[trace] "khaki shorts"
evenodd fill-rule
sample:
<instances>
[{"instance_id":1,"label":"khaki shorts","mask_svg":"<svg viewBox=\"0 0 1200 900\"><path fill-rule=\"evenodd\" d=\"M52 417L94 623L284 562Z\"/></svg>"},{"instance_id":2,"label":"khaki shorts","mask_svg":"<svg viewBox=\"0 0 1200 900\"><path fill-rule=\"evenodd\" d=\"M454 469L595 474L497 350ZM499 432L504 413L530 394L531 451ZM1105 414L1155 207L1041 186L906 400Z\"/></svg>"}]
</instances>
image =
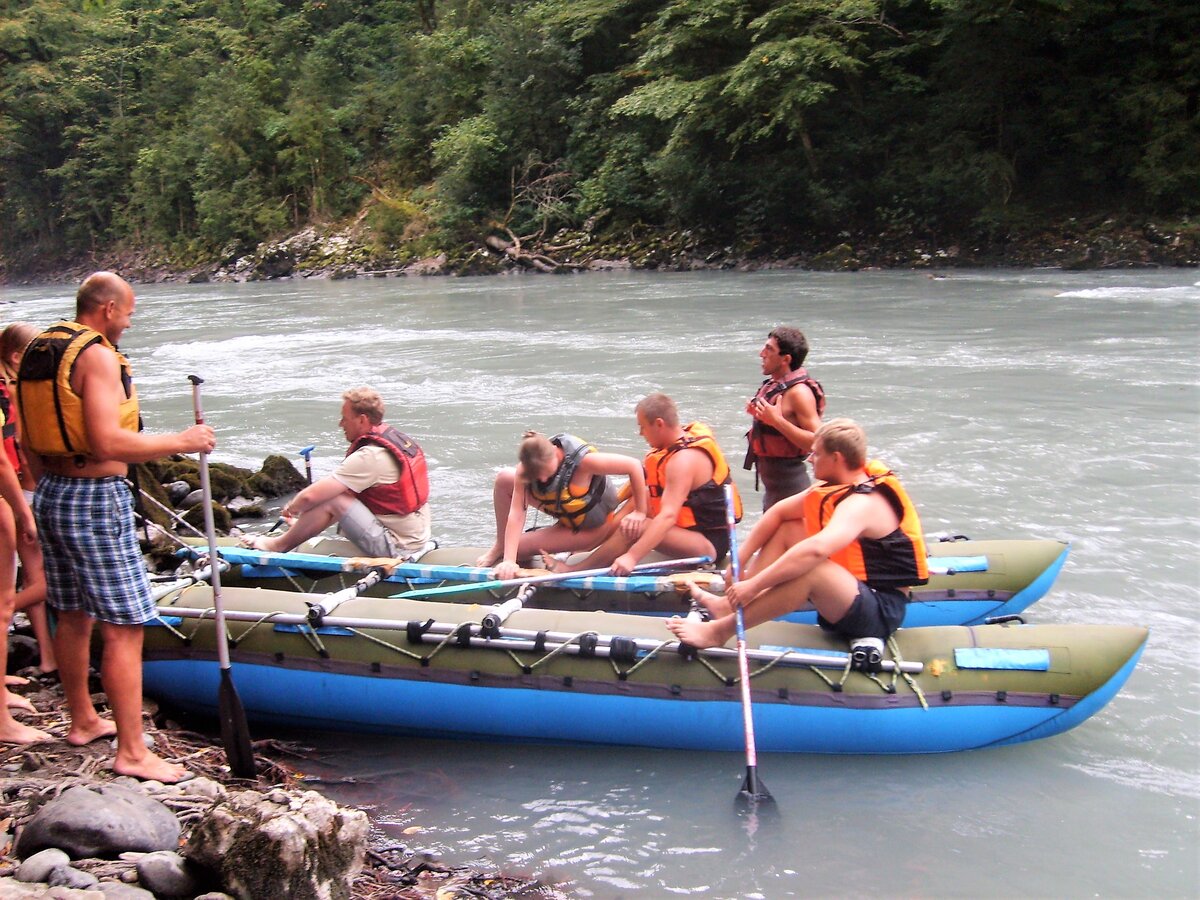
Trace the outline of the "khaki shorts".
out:
<instances>
[{"instance_id":1,"label":"khaki shorts","mask_svg":"<svg viewBox=\"0 0 1200 900\"><path fill-rule=\"evenodd\" d=\"M366 556L399 558L410 556L421 551L431 537L430 518L428 505L406 516L388 516L391 527L386 526L360 500L354 500L339 522L339 531L356 545Z\"/></svg>"}]
</instances>

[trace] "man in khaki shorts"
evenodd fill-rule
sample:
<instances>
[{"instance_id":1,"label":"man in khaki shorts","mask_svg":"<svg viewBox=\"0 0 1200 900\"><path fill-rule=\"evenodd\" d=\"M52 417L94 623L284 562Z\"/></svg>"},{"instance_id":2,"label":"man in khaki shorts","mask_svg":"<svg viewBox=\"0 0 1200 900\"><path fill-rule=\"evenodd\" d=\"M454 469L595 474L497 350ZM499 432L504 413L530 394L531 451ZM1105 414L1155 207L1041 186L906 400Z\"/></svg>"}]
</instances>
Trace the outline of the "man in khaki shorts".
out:
<instances>
[{"instance_id":1,"label":"man in khaki shorts","mask_svg":"<svg viewBox=\"0 0 1200 900\"><path fill-rule=\"evenodd\" d=\"M242 540L247 547L274 552L286 552L334 524L366 555L378 557L408 557L420 552L431 539L431 519L428 506L429 486L426 461L422 450L412 438L383 422L385 407L380 394L368 387L357 387L343 393L340 425L350 446L345 459L332 474L317 481L298 493L283 509L281 514L292 522L288 531L275 537L250 536Z\"/></svg>"}]
</instances>

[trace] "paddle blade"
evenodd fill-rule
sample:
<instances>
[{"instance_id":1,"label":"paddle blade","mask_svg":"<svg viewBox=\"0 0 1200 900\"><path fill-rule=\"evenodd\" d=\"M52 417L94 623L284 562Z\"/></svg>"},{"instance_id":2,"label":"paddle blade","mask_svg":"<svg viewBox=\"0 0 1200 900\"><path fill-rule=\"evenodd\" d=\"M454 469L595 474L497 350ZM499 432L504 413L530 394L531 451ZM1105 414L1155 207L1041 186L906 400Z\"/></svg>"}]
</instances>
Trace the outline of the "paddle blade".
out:
<instances>
[{"instance_id":1,"label":"paddle blade","mask_svg":"<svg viewBox=\"0 0 1200 900\"><path fill-rule=\"evenodd\" d=\"M736 799L737 804L741 806L753 806L774 804L775 800L758 776L756 767L748 766L745 778Z\"/></svg>"},{"instance_id":2,"label":"paddle blade","mask_svg":"<svg viewBox=\"0 0 1200 900\"><path fill-rule=\"evenodd\" d=\"M218 702L218 710L222 741L232 774L236 777L249 779L256 778L256 767L245 712L232 679L230 669L222 668Z\"/></svg>"}]
</instances>

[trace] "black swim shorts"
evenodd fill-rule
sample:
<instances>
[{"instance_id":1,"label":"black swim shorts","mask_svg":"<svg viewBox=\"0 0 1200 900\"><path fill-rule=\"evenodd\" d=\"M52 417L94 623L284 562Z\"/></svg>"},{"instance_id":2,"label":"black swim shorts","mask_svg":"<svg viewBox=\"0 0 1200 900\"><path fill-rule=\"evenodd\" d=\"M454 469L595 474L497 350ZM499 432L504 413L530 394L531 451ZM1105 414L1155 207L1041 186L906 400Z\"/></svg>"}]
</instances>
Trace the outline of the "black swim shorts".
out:
<instances>
[{"instance_id":1,"label":"black swim shorts","mask_svg":"<svg viewBox=\"0 0 1200 900\"><path fill-rule=\"evenodd\" d=\"M875 589L859 581L859 592L847 613L837 623L831 623L819 616L817 621L821 627L850 639L873 637L885 640L898 628L903 620L908 600L908 596L897 590Z\"/></svg>"},{"instance_id":2,"label":"black swim shorts","mask_svg":"<svg viewBox=\"0 0 1200 900\"><path fill-rule=\"evenodd\" d=\"M696 527L692 529L703 535L713 545L715 552L715 558L713 564L719 566L726 558L730 549L730 539L728 529L724 527L720 528L704 529Z\"/></svg>"}]
</instances>

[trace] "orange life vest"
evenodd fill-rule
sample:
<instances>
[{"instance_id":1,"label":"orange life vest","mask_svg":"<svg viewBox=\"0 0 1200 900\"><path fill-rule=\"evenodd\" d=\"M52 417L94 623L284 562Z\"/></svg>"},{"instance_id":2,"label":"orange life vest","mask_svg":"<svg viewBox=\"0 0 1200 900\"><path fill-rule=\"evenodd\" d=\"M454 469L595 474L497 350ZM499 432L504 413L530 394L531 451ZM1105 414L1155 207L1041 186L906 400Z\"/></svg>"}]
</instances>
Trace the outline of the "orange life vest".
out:
<instances>
[{"instance_id":1,"label":"orange life vest","mask_svg":"<svg viewBox=\"0 0 1200 900\"><path fill-rule=\"evenodd\" d=\"M712 459L714 470L712 480L689 492L679 513L676 523L679 527L705 530L722 527L726 525L724 485L732 482L730 469L710 427L700 422L693 422L684 427L684 436L667 447L651 451L645 456L644 467L649 498L649 517L659 514L666 481L666 467L674 453L686 449L701 449ZM743 512L742 501L735 485L735 520L740 522Z\"/></svg>"},{"instance_id":2,"label":"orange life vest","mask_svg":"<svg viewBox=\"0 0 1200 900\"><path fill-rule=\"evenodd\" d=\"M852 494L879 491L892 507L900 521L898 527L884 538L876 539L861 537L830 558L871 587L892 589L924 584L928 582L927 552L920 521L914 505L896 476L887 466L877 460L872 460L865 466L870 479L857 485L825 484L814 486L805 497L803 507L806 532L810 536L820 531L830 520L838 504Z\"/></svg>"}]
</instances>

